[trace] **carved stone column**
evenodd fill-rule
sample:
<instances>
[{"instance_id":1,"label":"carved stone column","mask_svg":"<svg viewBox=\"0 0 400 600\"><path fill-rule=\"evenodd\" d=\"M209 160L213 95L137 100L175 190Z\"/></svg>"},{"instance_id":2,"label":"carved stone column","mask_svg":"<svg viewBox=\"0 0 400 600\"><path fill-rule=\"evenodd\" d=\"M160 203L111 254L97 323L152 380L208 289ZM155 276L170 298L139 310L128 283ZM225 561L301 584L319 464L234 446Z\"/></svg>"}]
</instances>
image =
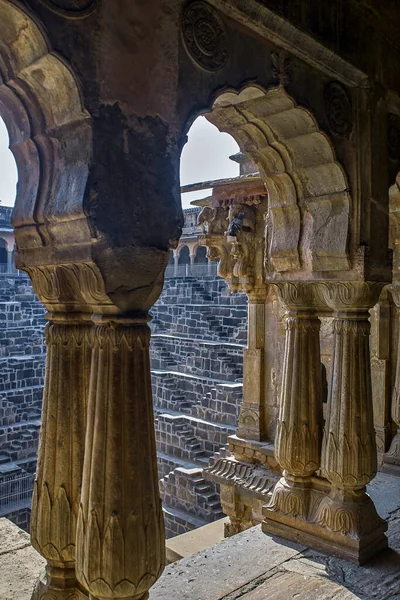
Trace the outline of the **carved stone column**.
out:
<instances>
[{"instance_id":1,"label":"carved stone column","mask_svg":"<svg viewBox=\"0 0 400 600\"><path fill-rule=\"evenodd\" d=\"M277 532L277 523L282 519L286 522L285 516L307 519L312 474L319 469L320 461L320 446L322 430L322 402L321 369L319 336L320 322L313 309L312 292L309 285L288 283L279 285L280 296L287 309L286 316L286 336L282 379L280 409L275 444L276 457L283 470L283 476L275 487L271 501L264 512L266 519L263 525L264 531L269 531L269 519L273 521L272 529Z\"/></svg>"},{"instance_id":2,"label":"carved stone column","mask_svg":"<svg viewBox=\"0 0 400 600\"><path fill-rule=\"evenodd\" d=\"M265 294L259 295L250 295L248 301L248 343L247 347L244 351L243 382L243 401L240 407L239 420L237 435L251 440L262 441L265 437L263 421L265 379L264 356L265 334L265 317L266 303Z\"/></svg>"},{"instance_id":3,"label":"carved stone column","mask_svg":"<svg viewBox=\"0 0 400 600\"><path fill-rule=\"evenodd\" d=\"M148 597L148 590L161 574L165 564L164 527L158 487L149 358L149 345L150 331L145 320L120 319L116 317L110 320L104 318L95 328L94 334L87 431L82 493L77 532L77 577L90 593L90 599L116 599L143 600Z\"/></svg>"},{"instance_id":4,"label":"carved stone column","mask_svg":"<svg viewBox=\"0 0 400 600\"><path fill-rule=\"evenodd\" d=\"M322 288L324 297L335 313L333 324L333 354L327 416L323 439L321 474L328 479L332 486L330 494L323 498L316 510L315 521L330 531L339 535L342 554L362 563L379 550L387 546L386 524L378 515L371 499L366 493L366 485L375 477L377 466L377 456L373 414L369 341L370 326L368 310L378 301L381 284L361 283L326 284Z\"/></svg>"},{"instance_id":5,"label":"carved stone column","mask_svg":"<svg viewBox=\"0 0 400 600\"><path fill-rule=\"evenodd\" d=\"M389 450L384 457L384 462L394 467L397 472L399 470L395 467L400 467L400 344L397 344L396 362L395 371L395 378L392 393L392 402L391 415L392 419L396 425L397 430L391 442ZM400 286L398 283L394 283L390 288L391 295L396 306L397 318L397 340L400 332Z\"/></svg>"},{"instance_id":6,"label":"carved stone column","mask_svg":"<svg viewBox=\"0 0 400 600\"><path fill-rule=\"evenodd\" d=\"M81 488L85 443L87 400L90 366L90 333L91 325L74 316L50 321L46 328L47 355L42 420L41 439L33 500L31 523L31 539L33 545L47 561L46 580L38 582L34 595L34 599L77 600L81 597L78 584L75 577L75 539Z\"/></svg>"}]
</instances>

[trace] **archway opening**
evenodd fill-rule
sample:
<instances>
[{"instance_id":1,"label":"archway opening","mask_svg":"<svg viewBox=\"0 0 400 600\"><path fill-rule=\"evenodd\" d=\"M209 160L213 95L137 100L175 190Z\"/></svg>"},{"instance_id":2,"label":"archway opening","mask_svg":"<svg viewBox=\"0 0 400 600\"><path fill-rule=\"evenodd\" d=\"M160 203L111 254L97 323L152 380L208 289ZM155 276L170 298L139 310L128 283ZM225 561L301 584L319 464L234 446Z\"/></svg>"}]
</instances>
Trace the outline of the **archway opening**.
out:
<instances>
[{"instance_id":1,"label":"archway opening","mask_svg":"<svg viewBox=\"0 0 400 600\"><path fill-rule=\"evenodd\" d=\"M2 258L7 250L6 273L0 278L2 307L7 317L0 323L15 333L0 344L4 390L0 399L0 425L3 434L0 449L0 514L7 515L8 509L20 526L29 529L31 500L38 446L45 364L44 319L45 310L32 292L28 278L21 272L13 272L14 233L16 241L16 256L19 267L32 275L37 269L30 270L31 264L51 264L61 237L60 232L73 214L75 226L68 229L71 239L65 238L66 245L80 232L88 231L83 206L83 194L86 184L91 146L91 128L88 115L83 108L79 87L72 71L52 50L44 31L21 4L0 0L0 116L4 121L0 120L0 236L5 240L6 248L1 248ZM48 307L57 296L50 293ZM43 256L37 261L37 254L41 252ZM17 355L19 365L15 369Z\"/></svg>"},{"instance_id":2,"label":"archway opening","mask_svg":"<svg viewBox=\"0 0 400 600\"><path fill-rule=\"evenodd\" d=\"M194 261L195 264L206 264L208 263L207 254L207 250L205 246L198 246L196 250Z\"/></svg>"},{"instance_id":3,"label":"archway opening","mask_svg":"<svg viewBox=\"0 0 400 600\"><path fill-rule=\"evenodd\" d=\"M179 255L178 264L181 265L189 265L190 263L190 254L188 246L184 245L181 249Z\"/></svg>"}]
</instances>

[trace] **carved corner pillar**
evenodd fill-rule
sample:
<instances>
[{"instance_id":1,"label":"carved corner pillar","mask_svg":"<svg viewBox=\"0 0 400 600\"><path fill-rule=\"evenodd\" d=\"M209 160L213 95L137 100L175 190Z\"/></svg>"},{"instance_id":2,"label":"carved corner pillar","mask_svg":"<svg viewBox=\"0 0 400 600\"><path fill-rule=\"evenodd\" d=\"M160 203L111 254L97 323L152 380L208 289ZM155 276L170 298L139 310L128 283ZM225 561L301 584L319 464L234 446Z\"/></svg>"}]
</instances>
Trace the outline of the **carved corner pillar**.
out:
<instances>
[{"instance_id":1,"label":"carved corner pillar","mask_svg":"<svg viewBox=\"0 0 400 600\"><path fill-rule=\"evenodd\" d=\"M332 533L332 545L340 544L342 555L362 563L387 546L386 530L388 526L378 515L371 499L366 492L366 485L374 478L377 468L377 456L373 412L369 339L370 328L369 311L377 302L382 285L377 283L360 282L356 283L336 283L321 285L321 291L328 305L334 310L335 316L333 323L333 354L327 416L323 437L321 473L331 484L331 492L315 507L315 522Z\"/></svg>"},{"instance_id":2,"label":"carved corner pillar","mask_svg":"<svg viewBox=\"0 0 400 600\"><path fill-rule=\"evenodd\" d=\"M391 439L391 422L390 413L391 397L390 366L391 330L392 323L391 314L391 305L388 298L388 288L385 288L382 292L378 302L371 311L371 332L370 339L372 393L374 412L374 421L377 447L378 467L380 470L384 461L384 456L389 447Z\"/></svg>"},{"instance_id":3,"label":"carved corner pillar","mask_svg":"<svg viewBox=\"0 0 400 600\"><path fill-rule=\"evenodd\" d=\"M391 416L394 423L397 428L392 440L388 451L384 456L385 469L396 474L400 474L400 345L398 342L399 337L400 311L400 284L396 282L390 288L390 292L396 307L397 319L397 337L397 347L395 350L396 363L395 370L395 378L392 391L392 397Z\"/></svg>"},{"instance_id":4,"label":"carved corner pillar","mask_svg":"<svg viewBox=\"0 0 400 600\"><path fill-rule=\"evenodd\" d=\"M113 599L140 600L148 598L148 591L161 574L165 563L165 548L163 518L158 486L149 357L150 331L145 319L126 319L115 317L108 320L104 317L94 329L91 378L88 411L88 420L82 492L77 531L77 558L76 569L78 578L90 594L91 599Z\"/></svg>"},{"instance_id":5,"label":"carved corner pillar","mask_svg":"<svg viewBox=\"0 0 400 600\"><path fill-rule=\"evenodd\" d=\"M287 283L278 285L281 299L286 307L286 332L280 406L275 445L276 458L283 470L283 476L276 485L270 502L265 509L264 531L276 530L280 522L287 524L287 518L307 519L312 481L311 476L319 469L322 428L322 393L320 347L319 337L320 323L314 311L311 284Z\"/></svg>"},{"instance_id":6,"label":"carved corner pillar","mask_svg":"<svg viewBox=\"0 0 400 600\"><path fill-rule=\"evenodd\" d=\"M243 400L240 407L237 436L252 440L261 441L265 438L264 425L264 400L265 378L265 359L264 355L265 335L265 318L266 302L265 297L250 296L248 303L248 342L247 347L244 351L243 380Z\"/></svg>"},{"instance_id":7,"label":"carved corner pillar","mask_svg":"<svg viewBox=\"0 0 400 600\"><path fill-rule=\"evenodd\" d=\"M90 334L91 324L79 319L79 315L59 316L52 315L46 327L46 340L47 350L41 436L36 480L34 489L31 522L31 543L47 561L45 581L38 581L33 598L37 600L51 598L57 600L79 600L84 597L75 576L75 551L76 529L80 499L85 443L87 404L87 395L89 384L91 353Z\"/></svg>"}]
</instances>

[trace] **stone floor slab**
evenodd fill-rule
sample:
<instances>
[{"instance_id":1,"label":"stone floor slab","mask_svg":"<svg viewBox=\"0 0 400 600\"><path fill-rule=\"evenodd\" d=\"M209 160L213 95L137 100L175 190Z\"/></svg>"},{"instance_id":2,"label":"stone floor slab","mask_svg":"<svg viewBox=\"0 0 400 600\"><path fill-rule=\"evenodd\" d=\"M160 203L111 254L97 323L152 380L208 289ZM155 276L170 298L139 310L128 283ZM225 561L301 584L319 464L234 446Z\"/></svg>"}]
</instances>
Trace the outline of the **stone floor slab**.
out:
<instances>
[{"instance_id":1,"label":"stone floor slab","mask_svg":"<svg viewBox=\"0 0 400 600\"><path fill-rule=\"evenodd\" d=\"M175 598L182 600L218 600L234 592L253 580L305 550L304 546L280 540L278 541L264 535L259 527L255 527L202 552L194 556L168 566L162 577L152 589L150 593L150 600L163 600Z\"/></svg>"},{"instance_id":2,"label":"stone floor slab","mask_svg":"<svg viewBox=\"0 0 400 600\"><path fill-rule=\"evenodd\" d=\"M247 593L235 597L244 600L333 600L359 600L359 597L336 583L322 578L306 576L297 573L283 572L279 572L274 574L263 583ZM234 600L235 596L232 597L225 600Z\"/></svg>"}]
</instances>

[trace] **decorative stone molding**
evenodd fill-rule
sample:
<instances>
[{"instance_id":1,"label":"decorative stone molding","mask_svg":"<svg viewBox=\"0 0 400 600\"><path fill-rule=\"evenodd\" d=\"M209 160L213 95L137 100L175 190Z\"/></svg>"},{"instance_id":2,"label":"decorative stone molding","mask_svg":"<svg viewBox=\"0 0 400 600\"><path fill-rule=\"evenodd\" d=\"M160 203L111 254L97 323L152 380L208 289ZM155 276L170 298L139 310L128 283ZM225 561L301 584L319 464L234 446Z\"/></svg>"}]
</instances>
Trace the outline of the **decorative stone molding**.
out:
<instances>
[{"instance_id":1,"label":"decorative stone molding","mask_svg":"<svg viewBox=\"0 0 400 600\"><path fill-rule=\"evenodd\" d=\"M181 27L183 41L187 52L196 64L207 71L217 71L224 67L228 58L228 44L226 28L223 21L219 15L211 6L204 2L200 1L195 1L186 6L183 11Z\"/></svg>"},{"instance_id":2,"label":"decorative stone molding","mask_svg":"<svg viewBox=\"0 0 400 600\"><path fill-rule=\"evenodd\" d=\"M90 325L75 316L56 322L50 322L46 328L47 358L42 420L41 439L33 498L31 525L31 536L32 544L48 562L46 580L37 583L34 600L60 600L81 599L79 587L75 577L75 539L81 488L85 443L87 406L87 392L89 387L91 352Z\"/></svg>"},{"instance_id":3,"label":"decorative stone molding","mask_svg":"<svg viewBox=\"0 0 400 600\"><path fill-rule=\"evenodd\" d=\"M272 75L275 81L280 85L284 86L289 83L289 71L291 63L290 59L285 52L281 51L271 53Z\"/></svg>"},{"instance_id":4,"label":"decorative stone molding","mask_svg":"<svg viewBox=\"0 0 400 600\"><path fill-rule=\"evenodd\" d=\"M352 110L351 99L345 87L340 82L330 82L326 87L324 92L325 114L331 133L337 136L345 137L349 137L352 131L353 125Z\"/></svg>"},{"instance_id":5,"label":"decorative stone molding","mask_svg":"<svg viewBox=\"0 0 400 600\"><path fill-rule=\"evenodd\" d=\"M119 321L104 321L95 326L93 338L92 373L89 394L87 444L84 463L82 491L77 528L76 572L79 580L93 597L106 599L147 598L147 592L161 574L165 563L165 552L163 519L158 487L149 360L149 345L150 331L145 322L123 319Z\"/></svg>"},{"instance_id":6,"label":"decorative stone molding","mask_svg":"<svg viewBox=\"0 0 400 600\"><path fill-rule=\"evenodd\" d=\"M24 269L30 277L35 291L41 301L49 311L61 311L73 308L74 310L89 311L94 308L98 310L100 306L104 306L104 312L113 311L113 304L106 293L102 276L97 266L92 262L60 265L52 265L40 267L30 267Z\"/></svg>"},{"instance_id":7,"label":"decorative stone molding","mask_svg":"<svg viewBox=\"0 0 400 600\"><path fill-rule=\"evenodd\" d=\"M381 291L385 284L380 282L328 282L324 283L318 283L315 287L316 296L321 303L334 311L367 312L376 304L379 298Z\"/></svg>"}]
</instances>

